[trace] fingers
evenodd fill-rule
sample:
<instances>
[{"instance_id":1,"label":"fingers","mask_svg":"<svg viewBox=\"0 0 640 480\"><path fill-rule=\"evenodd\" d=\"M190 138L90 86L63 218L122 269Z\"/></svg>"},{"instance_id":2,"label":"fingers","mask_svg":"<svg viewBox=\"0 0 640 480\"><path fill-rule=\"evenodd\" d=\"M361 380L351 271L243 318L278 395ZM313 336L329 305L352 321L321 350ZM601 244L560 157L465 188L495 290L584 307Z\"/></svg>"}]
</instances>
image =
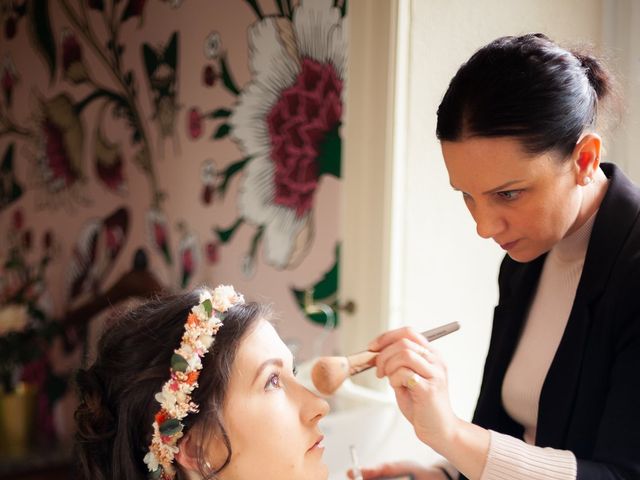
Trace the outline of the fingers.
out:
<instances>
[{"instance_id":1,"label":"fingers","mask_svg":"<svg viewBox=\"0 0 640 480\"><path fill-rule=\"evenodd\" d=\"M426 346L428 343L427 339L418 331L410 327L404 327L397 329L388 331L380 335L369 344L368 349L372 351L380 351L399 340L406 339L418 344Z\"/></svg>"},{"instance_id":2,"label":"fingers","mask_svg":"<svg viewBox=\"0 0 640 480\"><path fill-rule=\"evenodd\" d=\"M432 370L430 365L437 365L444 367L443 363L439 354L428 341L417 343L405 338L402 338L382 350L376 358L376 375L380 378L389 375L400 367L404 366L413 370L426 378L431 375Z\"/></svg>"}]
</instances>

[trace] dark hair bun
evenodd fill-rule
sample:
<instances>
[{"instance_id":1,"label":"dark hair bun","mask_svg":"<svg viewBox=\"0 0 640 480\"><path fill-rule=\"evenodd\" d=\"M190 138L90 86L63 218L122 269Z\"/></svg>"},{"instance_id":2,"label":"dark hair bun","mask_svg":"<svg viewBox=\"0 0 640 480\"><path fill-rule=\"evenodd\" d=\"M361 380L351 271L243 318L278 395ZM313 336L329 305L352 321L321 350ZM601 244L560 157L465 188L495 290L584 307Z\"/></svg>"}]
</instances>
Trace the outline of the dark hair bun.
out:
<instances>
[{"instance_id":1,"label":"dark hair bun","mask_svg":"<svg viewBox=\"0 0 640 480\"><path fill-rule=\"evenodd\" d=\"M85 454L80 459L84 467L93 473L92 478L102 478L101 470L95 469L98 465L103 466L111 457L111 450L116 432L115 418L109 406L105 404L105 395L103 389L103 383L93 368L88 370L81 370L77 373L76 380L77 386L81 396L81 402L75 413L75 418L77 427L76 439L83 447Z\"/></svg>"},{"instance_id":2,"label":"dark hair bun","mask_svg":"<svg viewBox=\"0 0 640 480\"><path fill-rule=\"evenodd\" d=\"M603 99L609 94L611 89L610 82L610 76L601 63L594 57L587 53L573 51L573 55L577 58L584 69L587 77L591 85L594 89L599 100Z\"/></svg>"}]
</instances>

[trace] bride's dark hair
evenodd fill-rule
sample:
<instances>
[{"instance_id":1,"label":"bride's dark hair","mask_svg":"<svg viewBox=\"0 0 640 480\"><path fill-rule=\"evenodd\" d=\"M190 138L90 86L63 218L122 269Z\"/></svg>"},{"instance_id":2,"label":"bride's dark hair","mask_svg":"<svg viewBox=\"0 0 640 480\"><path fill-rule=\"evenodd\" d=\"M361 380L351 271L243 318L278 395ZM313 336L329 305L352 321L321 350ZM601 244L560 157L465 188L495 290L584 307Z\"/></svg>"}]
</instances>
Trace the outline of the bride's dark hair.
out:
<instances>
[{"instance_id":1,"label":"bride's dark hair","mask_svg":"<svg viewBox=\"0 0 640 480\"><path fill-rule=\"evenodd\" d=\"M149 473L143 459L151 442L152 424L160 406L154 397L168 379L172 353L180 344L188 312L199 300L198 291L155 299L125 313L110 326L99 342L97 359L91 367L78 372L76 380L81 402L75 413L77 427L76 447L83 478L95 480L123 480L146 479ZM222 409L236 353L241 340L260 318L270 319L269 307L254 302L233 306L227 313L210 351L203 359L203 368L198 380L199 387L192 393L192 400L200 406L200 412L188 415L183 421L185 433L198 424L198 448L197 456L200 472L204 478L213 478L228 464L231 457L231 448L222 419ZM221 465L208 466L205 449L212 435L219 435L228 449L226 459ZM178 480L186 480L187 476L176 463Z\"/></svg>"}]
</instances>

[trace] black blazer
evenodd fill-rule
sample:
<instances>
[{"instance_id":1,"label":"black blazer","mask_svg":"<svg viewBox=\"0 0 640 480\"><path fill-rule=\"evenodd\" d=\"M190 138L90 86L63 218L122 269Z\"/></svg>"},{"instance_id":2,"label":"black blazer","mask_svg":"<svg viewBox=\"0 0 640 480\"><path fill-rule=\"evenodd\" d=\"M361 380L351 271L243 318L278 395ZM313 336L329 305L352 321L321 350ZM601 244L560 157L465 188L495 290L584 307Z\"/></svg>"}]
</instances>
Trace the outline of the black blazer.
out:
<instances>
[{"instance_id":1,"label":"black blazer","mask_svg":"<svg viewBox=\"0 0 640 480\"><path fill-rule=\"evenodd\" d=\"M538 415L536 445L572 451L578 459L577 478L581 480L640 479L640 189L628 180L619 168L611 164L603 164L602 168L609 179L608 190L596 217L587 251L583 270L566 328L542 388ZM477 425L520 438L524 428L509 417L502 405L501 388L506 371L516 347L544 262L544 255L528 263L518 263L506 256L501 265L499 277L499 304L495 309L492 333L480 393L473 420Z\"/></svg>"}]
</instances>

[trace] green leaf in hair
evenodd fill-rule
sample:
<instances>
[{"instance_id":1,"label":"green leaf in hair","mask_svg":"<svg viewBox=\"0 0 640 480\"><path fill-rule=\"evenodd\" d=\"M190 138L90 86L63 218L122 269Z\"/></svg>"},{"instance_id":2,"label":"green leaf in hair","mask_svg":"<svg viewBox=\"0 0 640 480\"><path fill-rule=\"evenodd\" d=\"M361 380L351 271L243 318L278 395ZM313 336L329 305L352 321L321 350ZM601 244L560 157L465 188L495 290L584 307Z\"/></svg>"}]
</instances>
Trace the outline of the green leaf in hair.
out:
<instances>
[{"instance_id":1,"label":"green leaf in hair","mask_svg":"<svg viewBox=\"0 0 640 480\"><path fill-rule=\"evenodd\" d=\"M183 427L178 419L173 418L167 420L160 425L159 428L161 435L166 436L172 436L181 431L182 431Z\"/></svg>"},{"instance_id":2,"label":"green leaf in hair","mask_svg":"<svg viewBox=\"0 0 640 480\"><path fill-rule=\"evenodd\" d=\"M202 304L209 317L211 316L213 309L213 307L210 299L206 299Z\"/></svg>"},{"instance_id":3,"label":"green leaf in hair","mask_svg":"<svg viewBox=\"0 0 640 480\"><path fill-rule=\"evenodd\" d=\"M171 369L177 372L186 372L186 371L188 367L188 363L186 359L180 355L175 353L172 355L171 362Z\"/></svg>"}]
</instances>

